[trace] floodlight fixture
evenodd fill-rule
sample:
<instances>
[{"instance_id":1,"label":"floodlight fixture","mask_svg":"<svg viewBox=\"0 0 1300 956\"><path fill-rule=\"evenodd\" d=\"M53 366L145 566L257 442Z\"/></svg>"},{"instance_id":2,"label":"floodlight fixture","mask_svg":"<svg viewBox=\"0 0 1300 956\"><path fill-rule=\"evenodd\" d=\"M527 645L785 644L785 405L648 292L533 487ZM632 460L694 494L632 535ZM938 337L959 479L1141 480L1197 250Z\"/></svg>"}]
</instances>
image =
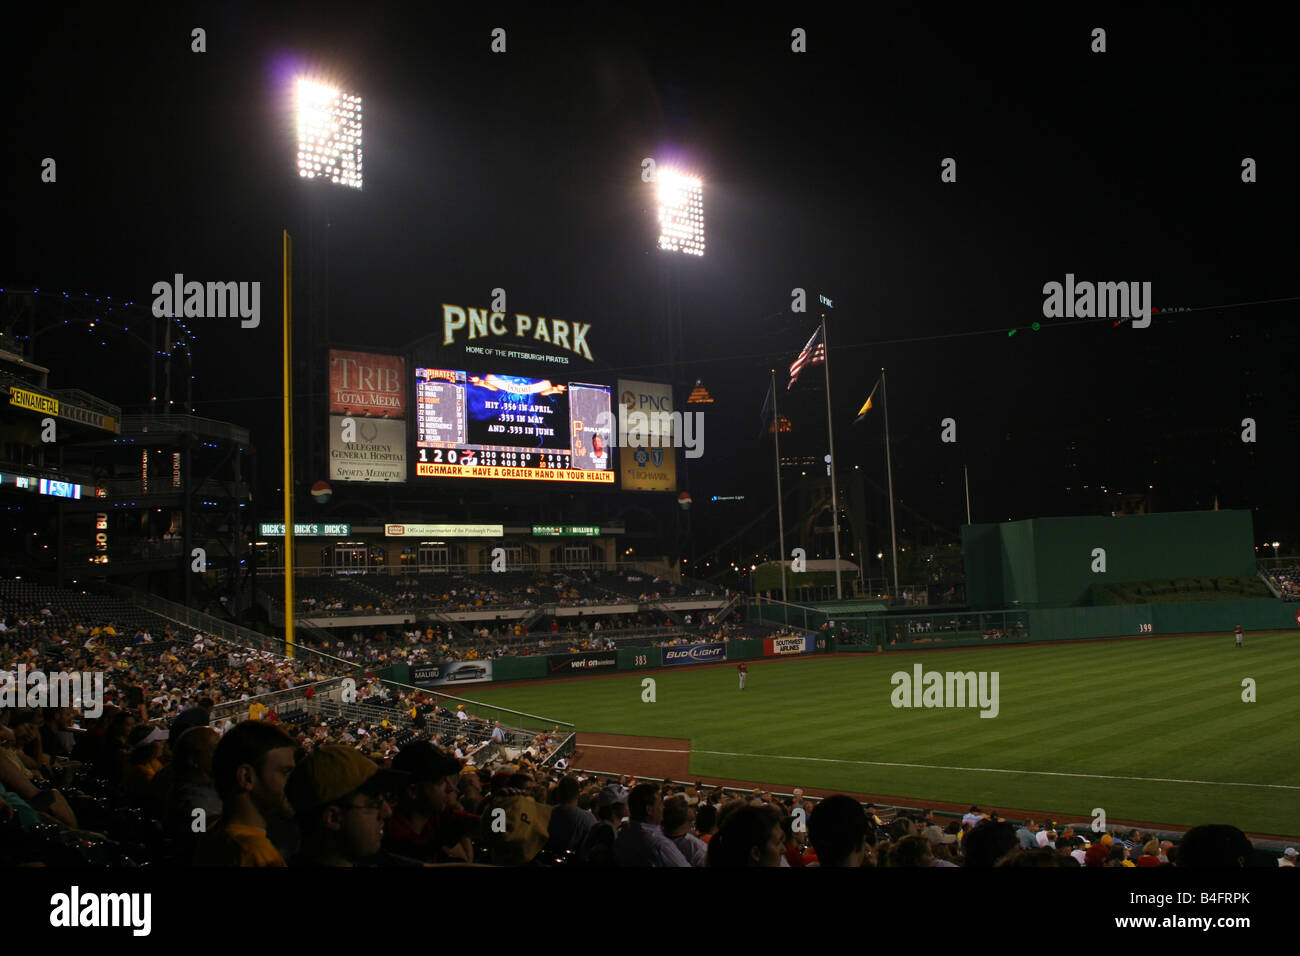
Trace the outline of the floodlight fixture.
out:
<instances>
[{"instance_id":1,"label":"floodlight fixture","mask_svg":"<svg viewBox=\"0 0 1300 956\"><path fill-rule=\"evenodd\" d=\"M660 234L657 246L662 250L700 256L704 254L705 243L703 217L702 180L670 169L659 169L656 177L658 190Z\"/></svg>"},{"instance_id":2,"label":"floodlight fixture","mask_svg":"<svg viewBox=\"0 0 1300 956\"><path fill-rule=\"evenodd\" d=\"M323 178L334 183L360 189L362 185L362 98L301 77L296 85L296 106L298 133L298 168L300 177L308 179Z\"/></svg>"}]
</instances>

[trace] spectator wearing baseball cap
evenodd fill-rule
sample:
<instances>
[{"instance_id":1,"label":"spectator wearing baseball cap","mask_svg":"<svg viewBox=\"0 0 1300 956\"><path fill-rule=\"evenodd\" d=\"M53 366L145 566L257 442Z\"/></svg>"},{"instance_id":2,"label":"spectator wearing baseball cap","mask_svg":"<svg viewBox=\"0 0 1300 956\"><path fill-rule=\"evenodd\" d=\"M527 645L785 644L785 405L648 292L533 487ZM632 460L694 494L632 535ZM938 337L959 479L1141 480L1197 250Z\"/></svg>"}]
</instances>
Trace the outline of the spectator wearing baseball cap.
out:
<instances>
[{"instance_id":1,"label":"spectator wearing baseball cap","mask_svg":"<svg viewBox=\"0 0 1300 956\"><path fill-rule=\"evenodd\" d=\"M1296 847L1287 847L1284 851L1283 855L1278 859L1278 867L1295 867L1298 854Z\"/></svg>"},{"instance_id":2,"label":"spectator wearing baseball cap","mask_svg":"<svg viewBox=\"0 0 1300 956\"><path fill-rule=\"evenodd\" d=\"M129 750L121 783L124 791L138 801L144 801L149 795L151 781L163 767L163 743L169 738L166 731L143 723L133 729L128 737L127 745Z\"/></svg>"},{"instance_id":3,"label":"spectator wearing baseball cap","mask_svg":"<svg viewBox=\"0 0 1300 956\"><path fill-rule=\"evenodd\" d=\"M706 846L717 831L718 810L713 804L703 803L697 809L695 825L696 833Z\"/></svg>"},{"instance_id":4,"label":"spectator wearing baseball cap","mask_svg":"<svg viewBox=\"0 0 1300 956\"><path fill-rule=\"evenodd\" d=\"M194 861L196 866L238 866L242 867L285 866L284 858L267 837L267 827L271 822L293 816L294 811L285 794L286 783L294 769L295 743L286 732L274 724L252 720L239 723L222 737L213 755L212 770L214 784L221 798L223 810L220 824L201 837L196 848Z\"/></svg>"},{"instance_id":5,"label":"spectator wearing baseball cap","mask_svg":"<svg viewBox=\"0 0 1300 956\"><path fill-rule=\"evenodd\" d=\"M221 799L213 783L213 758L221 736L209 726L189 728L175 740L170 783L163 797L165 828L177 846L177 859L191 860L197 836L193 831L195 819L203 819L205 828L216 826L222 815Z\"/></svg>"},{"instance_id":6,"label":"spectator wearing baseball cap","mask_svg":"<svg viewBox=\"0 0 1300 956\"><path fill-rule=\"evenodd\" d=\"M209 725L211 712L215 705L211 697L202 697L195 706L180 712L172 723L170 728L169 741L173 744L189 728Z\"/></svg>"},{"instance_id":7,"label":"spectator wearing baseball cap","mask_svg":"<svg viewBox=\"0 0 1300 956\"><path fill-rule=\"evenodd\" d=\"M683 794L676 794L663 801L662 832L678 849L692 867L704 867L707 862L707 846L692 830L697 810L688 802L687 796Z\"/></svg>"},{"instance_id":8,"label":"spectator wearing baseball cap","mask_svg":"<svg viewBox=\"0 0 1300 956\"><path fill-rule=\"evenodd\" d=\"M626 788L619 783L611 783L603 787L597 795L596 804L597 824L591 829L581 854L590 866L609 866L614 864L613 852L620 825L627 814L629 796Z\"/></svg>"},{"instance_id":9,"label":"spectator wearing baseball cap","mask_svg":"<svg viewBox=\"0 0 1300 956\"><path fill-rule=\"evenodd\" d=\"M398 792L398 802L384 833L384 847L391 852L430 862L442 861L445 843L443 837L458 833L447 826L447 818L452 815L467 817L476 825L479 817L459 811L455 794L461 775L461 765L457 759L443 752L427 740L412 742L401 749L393 761L393 769L408 775L406 782Z\"/></svg>"},{"instance_id":10,"label":"spectator wearing baseball cap","mask_svg":"<svg viewBox=\"0 0 1300 956\"><path fill-rule=\"evenodd\" d=\"M302 836L301 850L293 861L295 866L353 866L366 863L378 855L382 846L385 821L392 815L387 796L402 788L409 778L404 774L381 770L375 762L355 748L344 745L326 745L312 752L294 770L288 782L287 793L293 806Z\"/></svg>"},{"instance_id":11,"label":"spectator wearing baseball cap","mask_svg":"<svg viewBox=\"0 0 1300 956\"><path fill-rule=\"evenodd\" d=\"M537 800L524 790L504 787L496 789L489 798L479 822L478 836L489 848L491 864L498 866L524 866L551 861L543 851L548 842L552 807Z\"/></svg>"}]
</instances>

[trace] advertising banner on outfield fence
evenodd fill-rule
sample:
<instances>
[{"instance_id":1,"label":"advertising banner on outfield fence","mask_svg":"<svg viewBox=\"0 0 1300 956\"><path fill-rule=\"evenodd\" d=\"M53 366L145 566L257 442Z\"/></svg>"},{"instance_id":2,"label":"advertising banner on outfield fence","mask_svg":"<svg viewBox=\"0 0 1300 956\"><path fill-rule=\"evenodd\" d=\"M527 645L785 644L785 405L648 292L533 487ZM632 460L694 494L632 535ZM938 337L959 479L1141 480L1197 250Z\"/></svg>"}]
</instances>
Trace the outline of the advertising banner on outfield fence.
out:
<instances>
[{"instance_id":1,"label":"advertising banner on outfield fence","mask_svg":"<svg viewBox=\"0 0 1300 956\"><path fill-rule=\"evenodd\" d=\"M710 643L693 645L682 647L663 647L662 652L663 657L662 662L664 666L673 666L714 662L725 660L726 654L726 645L722 643Z\"/></svg>"},{"instance_id":2,"label":"advertising banner on outfield fence","mask_svg":"<svg viewBox=\"0 0 1300 956\"><path fill-rule=\"evenodd\" d=\"M617 667L617 655L615 651L596 652L560 655L550 655L547 659L547 673L552 676L589 673L598 670L611 670Z\"/></svg>"},{"instance_id":3,"label":"advertising banner on outfield fence","mask_svg":"<svg viewBox=\"0 0 1300 956\"><path fill-rule=\"evenodd\" d=\"M764 656L770 656L808 653L816 650L816 638L809 636L791 636L791 637L764 638Z\"/></svg>"},{"instance_id":4,"label":"advertising banner on outfield fence","mask_svg":"<svg viewBox=\"0 0 1300 956\"><path fill-rule=\"evenodd\" d=\"M450 684L466 684L492 681L493 675L492 661L463 661L439 664L411 664L411 684L420 687L426 687Z\"/></svg>"}]
</instances>

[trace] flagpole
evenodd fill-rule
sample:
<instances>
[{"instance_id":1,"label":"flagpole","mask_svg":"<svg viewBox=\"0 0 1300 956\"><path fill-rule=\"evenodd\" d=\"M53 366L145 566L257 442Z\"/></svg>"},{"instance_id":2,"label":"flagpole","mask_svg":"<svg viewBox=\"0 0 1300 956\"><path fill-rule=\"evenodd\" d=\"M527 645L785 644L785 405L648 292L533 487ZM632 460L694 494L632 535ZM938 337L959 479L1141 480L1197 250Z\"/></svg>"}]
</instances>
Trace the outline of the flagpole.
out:
<instances>
[{"instance_id":1,"label":"flagpole","mask_svg":"<svg viewBox=\"0 0 1300 956\"><path fill-rule=\"evenodd\" d=\"M887 385L885 381L885 370L882 366L881 385L885 416L885 435L890 513L893 574L895 588L894 599L896 600L899 592L896 531L895 526L894 497L892 478L892 462L890 450L888 405L887 396Z\"/></svg>"},{"instance_id":2,"label":"flagpole","mask_svg":"<svg viewBox=\"0 0 1300 956\"><path fill-rule=\"evenodd\" d=\"M822 324L822 343L825 355L824 362L826 381L829 441L831 462L830 462L834 543L837 600L842 600L842 585L840 567L840 549L838 511L838 501L835 471L836 466L833 439L833 421L831 401L829 373L829 345L826 332L826 323L823 315Z\"/></svg>"},{"instance_id":3,"label":"flagpole","mask_svg":"<svg viewBox=\"0 0 1300 956\"><path fill-rule=\"evenodd\" d=\"M787 625L789 609L788 604L786 570L786 554L784 536L783 503L780 469L779 446L780 419L777 404L777 393L775 387L775 371L771 369L771 391L773 402L773 414L772 421L775 438L775 458L778 495L778 509L780 560L782 584L782 600L785 607L786 621Z\"/></svg>"},{"instance_id":4,"label":"flagpole","mask_svg":"<svg viewBox=\"0 0 1300 956\"><path fill-rule=\"evenodd\" d=\"M965 488L967 519L967 524L971 524L971 515L969 489L969 483L967 467L964 464Z\"/></svg>"}]
</instances>

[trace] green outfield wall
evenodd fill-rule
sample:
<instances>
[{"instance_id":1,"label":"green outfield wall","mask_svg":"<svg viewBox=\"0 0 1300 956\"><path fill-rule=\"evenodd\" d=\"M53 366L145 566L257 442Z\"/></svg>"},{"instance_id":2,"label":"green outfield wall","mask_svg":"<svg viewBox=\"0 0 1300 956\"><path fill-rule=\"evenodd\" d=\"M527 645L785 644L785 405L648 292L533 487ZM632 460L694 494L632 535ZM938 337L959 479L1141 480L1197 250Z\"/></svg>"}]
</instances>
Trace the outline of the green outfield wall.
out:
<instances>
[{"instance_id":1,"label":"green outfield wall","mask_svg":"<svg viewBox=\"0 0 1300 956\"><path fill-rule=\"evenodd\" d=\"M962 528L968 602L974 609L1081 606L1088 604L1090 588L1093 584L1209 577L1252 577L1255 573L1252 514L1246 510L1211 511L1142 515L1042 518L996 524L968 525ZM1096 548L1105 553L1105 572L1093 572Z\"/></svg>"}]
</instances>

